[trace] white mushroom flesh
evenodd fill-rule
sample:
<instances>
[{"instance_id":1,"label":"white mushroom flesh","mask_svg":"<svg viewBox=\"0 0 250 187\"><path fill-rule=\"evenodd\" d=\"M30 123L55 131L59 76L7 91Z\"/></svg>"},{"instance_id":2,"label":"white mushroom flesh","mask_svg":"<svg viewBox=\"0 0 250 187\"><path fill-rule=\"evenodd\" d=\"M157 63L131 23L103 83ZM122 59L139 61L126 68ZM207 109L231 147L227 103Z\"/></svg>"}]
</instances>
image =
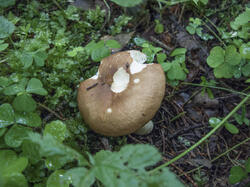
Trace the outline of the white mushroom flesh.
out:
<instances>
[{"instance_id":1,"label":"white mushroom flesh","mask_svg":"<svg viewBox=\"0 0 250 187\"><path fill-rule=\"evenodd\" d=\"M116 93L119 93L123 91L127 88L129 81L130 76L129 75L125 70L125 69L121 67L121 68L118 69L113 76L113 81L111 85L111 90Z\"/></svg>"}]
</instances>

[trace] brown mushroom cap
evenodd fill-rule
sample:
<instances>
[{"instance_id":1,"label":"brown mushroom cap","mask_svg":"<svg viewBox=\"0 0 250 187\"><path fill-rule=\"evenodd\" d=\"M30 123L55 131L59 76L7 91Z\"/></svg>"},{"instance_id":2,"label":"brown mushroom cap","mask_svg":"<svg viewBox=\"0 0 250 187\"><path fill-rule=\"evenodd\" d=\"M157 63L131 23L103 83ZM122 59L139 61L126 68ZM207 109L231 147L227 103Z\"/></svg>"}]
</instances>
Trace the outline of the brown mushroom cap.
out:
<instances>
[{"instance_id":1,"label":"brown mushroom cap","mask_svg":"<svg viewBox=\"0 0 250 187\"><path fill-rule=\"evenodd\" d=\"M78 92L78 103L79 109L85 121L94 131L103 135L112 136L117 136L126 135L132 133L144 125L151 120L160 106L165 92L165 75L160 64L143 64L146 60L146 55L137 50L131 50L129 51L119 52L103 59L99 67L98 73L91 78L81 82Z\"/></svg>"}]
</instances>

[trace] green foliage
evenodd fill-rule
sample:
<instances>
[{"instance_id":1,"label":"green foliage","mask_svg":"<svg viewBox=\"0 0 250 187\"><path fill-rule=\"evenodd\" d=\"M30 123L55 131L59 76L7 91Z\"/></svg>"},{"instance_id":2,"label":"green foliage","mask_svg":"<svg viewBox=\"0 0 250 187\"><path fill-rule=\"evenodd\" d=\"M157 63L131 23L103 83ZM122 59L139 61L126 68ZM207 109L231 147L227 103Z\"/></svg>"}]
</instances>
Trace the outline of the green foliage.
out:
<instances>
[{"instance_id":1,"label":"green foliage","mask_svg":"<svg viewBox=\"0 0 250 187\"><path fill-rule=\"evenodd\" d=\"M128 22L133 18L125 15L122 15L114 19L115 24L110 27L110 33L111 35L115 35L121 33L122 30L124 26L125 26L129 23Z\"/></svg>"},{"instance_id":2,"label":"green foliage","mask_svg":"<svg viewBox=\"0 0 250 187\"><path fill-rule=\"evenodd\" d=\"M8 21L5 17L1 16L0 17L0 38L4 38L8 37L14 32L15 28L14 24Z\"/></svg>"},{"instance_id":3,"label":"green foliage","mask_svg":"<svg viewBox=\"0 0 250 187\"><path fill-rule=\"evenodd\" d=\"M235 20L230 23L231 28L235 30L237 30L241 27L247 26L247 24L249 28L250 14L250 8L246 8L246 10L235 18Z\"/></svg>"},{"instance_id":4,"label":"green foliage","mask_svg":"<svg viewBox=\"0 0 250 187\"><path fill-rule=\"evenodd\" d=\"M247 67L249 66L249 62L244 60L244 54L243 56L238 52L236 47L232 45L228 45L225 50L221 47L217 46L211 49L210 54L207 59L207 63L210 67L214 68L214 74L216 78L232 78L233 76L237 78L241 77L242 73L246 77L250 75L250 71Z\"/></svg>"},{"instance_id":5,"label":"green foliage","mask_svg":"<svg viewBox=\"0 0 250 187\"><path fill-rule=\"evenodd\" d=\"M160 34L164 32L164 25L160 23L160 21L156 19L155 22L156 25L155 25L154 29L155 33Z\"/></svg>"},{"instance_id":6,"label":"green foliage","mask_svg":"<svg viewBox=\"0 0 250 187\"><path fill-rule=\"evenodd\" d=\"M239 133L239 129L233 124L228 122L227 120L224 124L225 128L232 134L237 134ZM217 126L221 121L219 118L215 117L211 117L210 119L209 117L209 123L213 128Z\"/></svg>"},{"instance_id":7,"label":"green foliage","mask_svg":"<svg viewBox=\"0 0 250 187\"><path fill-rule=\"evenodd\" d=\"M133 7L143 2L141 1L143 0L125 0L127 1L119 0L110 0L113 2L119 5L119 6L126 7Z\"/></svg>"},{"instance_id":8,"label":"green foliage","mask_svg":"<svg viewBox=\"0 0 250 187\"><path fill-rule=\"evenodd\" d=\"M245 162L245 163L244 167L238 166L233 166L230 170L229 183L231 184L235 184L241 181L246 178L247 178L248 174L249 172L250 174L250 156Z\"/></svg>"},{"instance_id":9,"label":"green foliage","mask_svg":"<svg viewBox=\"0 0 250 187\"><path fill-rule=\"evenodd\" d=\"M211 89L206 86L214 86L216 85L216 81L213 80L207 81L205 77L203 76L201 76L201 81L200 85L204 86L202 88L202 94L204 95L206 93L208 94L209 98L213 99L214 97L214 96Z\"/></svg>"},{"instance_id":10,"label":"green foliage","mask_svg":"<svg viewBox=\"0 0 250 187\"><path fill-rule=\"evenodd\" d=\"M14 122L14 111L11 106L12 105L5 103L7 104L2 104L0 107L0 128L4 128L5 127L13 124Z\"/></svg>"},{"instance_id":11,"label":"green foliage","mask_svg":"<svg viewBox=\"0 0 250 187\"><path fill-rule=\"evenodd\" d=\"M192 17L188 20L190 21L188 26L186 28L187 31L192 35L196 34L202 39L206 41L214 38L214 37L206 33L203 33L202 30L203 28L201 27L203 24L202 20L198 18L192 18Z\"/></svg>"},{"instance_id":12,"label":"green foliage","mask_svg":"<svg viewBox=\"0 0 250 187\"><path fill-rule=\"evenodd\" d=\"M53 121L46 125L44 131L45 136L48 133L54 136L57 141L62 142L63 142L63 141L66 137L67 136L67 132L66 125L62 122L58 120L57 121Z\"/></svg>"}]
</instances>

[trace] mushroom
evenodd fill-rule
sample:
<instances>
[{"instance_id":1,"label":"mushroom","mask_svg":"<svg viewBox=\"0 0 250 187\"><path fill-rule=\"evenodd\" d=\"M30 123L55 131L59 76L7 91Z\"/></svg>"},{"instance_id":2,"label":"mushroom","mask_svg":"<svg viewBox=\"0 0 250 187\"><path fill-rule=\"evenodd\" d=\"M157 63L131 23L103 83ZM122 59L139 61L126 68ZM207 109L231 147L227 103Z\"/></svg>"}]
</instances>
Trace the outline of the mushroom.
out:
<instances>
[{"instance_id":1,"label":"mushroom","mask_svg":"<svg viewBox=\"0 0 250 187\"><path fill-rule=\"evenodd\" d=\"M141 128L151 120L159 108L165 93L165 75L160 64L143 64L147 60L146 55L139 51L135 50L130 50L128 51L119 52L107 57L102 60L96 75L80 83L78 91L78 105L80 112L83 117L85 122L97 133L108 136L119 136L133 133Z\"/></svg>"}]
</instances>

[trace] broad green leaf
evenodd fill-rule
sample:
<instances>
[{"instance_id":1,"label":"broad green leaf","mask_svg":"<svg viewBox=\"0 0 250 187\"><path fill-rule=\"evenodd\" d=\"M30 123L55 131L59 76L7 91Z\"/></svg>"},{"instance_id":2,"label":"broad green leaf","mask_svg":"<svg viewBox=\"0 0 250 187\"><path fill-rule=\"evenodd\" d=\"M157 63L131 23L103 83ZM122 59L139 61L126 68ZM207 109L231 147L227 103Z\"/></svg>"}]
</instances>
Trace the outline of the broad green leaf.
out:
<instances>
[{"instance_id":1,"label":"broad green leaf","mask_svg":"<svg viewBox=\"0 0 250 187\"><path fill-rule=\"evenodd\" d=\"M117 4L122 7L133 7L140 4L141 2L142 4L142 0L125 0L127 1L121 0L110 0L113 2Z\"/></svg>"},{"instance_id":2,"label":"broad green leaf","mask_svg":"<svg viewBox=\"0 0 250 187\"><path fill-rule=\"evenodd\" d=\"M59 120L53 121L45 126L44 133L45 136L47 133L51 134L54 138L60 142L64 142L63 141L65 138L67 134L67 130L66 126L62 121Z\"/></svg>"},{"instance_id":3,"label":"broad green leaf","mask_svg":"<svg viewBox=\"0 0 250 187\"><path fill-rule=\"evenodd\" d=\"M220 65L214 69L214 74L216 78L231 78L233 77L234 67L228 64L224 63Z\"/></svg>"},{"instance_id":4,"label":"broad green leaf","mask_svg":"<svg viewBox=\"0 0 250 187\"><path fill-rule=\"evenodd\" d=\"M245 164L245 168L248 173L250 173L250 157L249 157L246 162Z\"/></svg>"},{"instance_id":5,"label":"broad green leaf","mask_svg":"<svg viewBox=\"0 0 250 187\"><path fill-rule=\"evenodd\" d=\"M5 43L4 44L0 44L0 52L5 50L8 46L10 44Z\"/></svg>"},{"instance_id":6,"label":"broad green leaf","mask_svg":"<svg viewBox=\"0 0 250 187\"><path fill-rule=\"evenodd\" d=\"M9 22L5 17L1 16L0 17L0 38L6 38L10 36L14 31L15 27L13 23Z\"/></svg>"},{"instance_id":7,"label":"broad green leaf","mask_svg":"<svg viewBox=\"0 0 250 187\"><path fill-rule=\"evenodd\" d=\"M182 68L178 62L173 61L171 64L171 68L168 70L167 75L170 80L184 80L186 79L186 75Z\"/></svg>"},{"instance_id":8,"label":"broad green leaf","mask_svg":"<svg viewBox=\"0 0 250 187\"><path fill-rule=\"evenodd\" d=\"M121 45L115 40L107 40L105 43L106 46L110 48L121 48Z\"/></svg>"},{"instance_id":9,"label":"broad green leaf","mask_svg":"<svg viewBox=\"0 0 250 187\"><path fill-rule=\"evenodd\" d=\"M29 80L26 90L28 93L32 93L40 95L47 95L48 93L43 87L42 83L39 79L33 78Z\"/></svg>"},{"instance_id":10,"label":"broad green leaf","mask_svg":"<svg viewBox=\"0 0 250 187\"><path fill-rule=\"evenodd\" d=\"M8 129L6 128L1 128L0 131L0 137L2 137L6 131Z\"/></svg>"},{"instance_id":11,"label":"broad green leaf","mask_svg":"<svg viewBox=\"0 0 250 187\"><path fill-rule=\"evenodd\" d=\"M4 89L4 94L7 95L16 95L16 94L24 92L25 90L24 86L20 84L12 84L14 85L9 86Z\"/></svg>"},{"instance_id":12,"label":"broad green leaf","mask_svg":"<svg viewBox=\"0 0 250 187\"><path fill-rule=\"evenodd\" d=\"M35 110L37 105L35 101L30 95L26 94L23 94L18 96L14 99L13 103L13 107L16 108L14 109L20 112L31 112Z\"/></svg>"},{"instance_id":13,"label":"broad green leaf","mask_svg":"<svg viewBox=\"0 0 250 187\"><path fill-rule=\"evenodd\" d=\"M67 171L64 176L67 178L70 178L74 187L90 187L95 181L95 176L93 170L86 170L88 169L81 167L77 167L79 168L74 168Z\"/></svg>"},{"instance_id":14,"label":"broad green leaf","mask_svg":"<svg viewBox=\"0 0 250 187\"><path fill-rule=\"evenodd\" d=\"M6 145L7 145L14 148L18 147L22 144L23 140L27 137L29 131L30 133L31 129L28 128L21 125L13 125L8 131L5 135L4 138Z\"/></svg>"},{"instance_id":15,"label":"broad green leaf","mask_svg":"<svg viewBox=\"0 0 250 187\"><path fill-rule=\"evenodd\" d=\"M186 48L177 48L172 52L171 52L170 56L173 57L174 56L181 55L185 55L185 54L187 50Z\"/></svg>"},{"instance_id":16,"label":"broad green leaf","mask_svg":"<svg viewBox=\"0 0 250 187\"><path fill-rule=\"evenodd\" d=\"M158 63L163 63L166 59L167 57L165 53L158 53L157 55L157 59Z\"/></svg>"},{"instance_id":17,"label":"broad green leaf","mask_svg":"<svg viewBox=\"0 0 250 187\"><path fill-rule=\"evenodd\" d=\"M220 119L215 117L211 117L210 119L209 117L209 124L214 128L222 121Z\"/></svg>"},{"instance_id":18,"label":"broad green leaf","mask_svg":"<svg viewBox=\"0 0 250 187\"><path fill-rule=\"evenodd\" d=\"M232 134L238 134L239 133L239 129L234 125L230 123L226 122L225 124L225 128Z\"/></svg>"},{"instance_id":19,"label":"broad green leaf","mask_svg":"<svg viewBox=\"0 0 250 187\"><path fill-rule=\"evenodd\" d=\"M7 8L5 7L11 6L15 4L15 0L0 0L0 7Z\"/></svg>"},{"instance_id":20,"label":"broad green leaf","mask_svg":"<svg viewBox=\"0 0 250 187\"><path fill-rule=\"evenodd\" d=\"M24 67L24 69L28 68L32 65L33 59L33 55L31 53L23 52L20 57L20 61L21 61Z\"/></svg>"},{"instance_id":21,"label":"broad green leaf","mask_svg":"<svg viewBox=\"0 0 250 187\"><path fill-rule=\"evenodd\" d=\"M44 63L48 56L46 52L44 51L40 51L36 52L33 56L34 60L36 65L42 67L40 66L44 66Z\"/></svg>"},{"instance_id":22,"label":"broad green leaf","mask_svg":"<svg viewBox=\"0 0 250 187\"><path fill-rule=\"evenodd\" d=\"M0 170L2 175L5 176L11 176L15 173L21 173L26 167L28 163L28 159L25 157L20 157L18 158L15 152L11 150L0 150L0 166L1 164Z\"/></svg>"},{"instance_id":23,"label":"broad green leaf","mask_svg":"<svg viewBox=\"0 0 250 187\"><path fill-rule=\"evenodd\" d=\"M250 62L249 62L243 66L242 71L242 72L245 77L249 77L250 75Z\"/></svg>"},{"instance_id":24,"label":"broad green leaf","mask_svg":"<svg viewBox=\"0 0 250 187\"><path fill-rule=\"evenodd\" d=\"M14 111L11 106L10 104L6 103L4 105L3 103L0 107L0 128L3 128L13 124L15 121L14 115Z\"/></svg>"},{"instance_id":25,"label":"broad green leaf","mask_svg":"<svg viewBox=\"0 0 250 187\"><path fill-rule=\"evenodd\" d=\"M110 50L106 47L100 47L102 48L97 48L92 51L91 55L91 59L96 62L98 62L102 60L104 58L110 55Z\"/></svg>"},{"instance_id":26,"label":"broad green leaf","mask_svg":"<svg viewBox=\"0 0 250 187\"><path fill-rule=\"evenodd\" d=\"M250 42L246 44L245 43L241 45L239 50L242 57L248 59L250 59Z\"/></svg>"},{"instance_id":27,"label":"broad green leaf","mask_svg":"<svg viewBox=\"0 0 250 187\"><path fill-rule=\"evenodd\" d=\"M69 187L70 181L70 179L66 177L65 176L65 171L63 170L57 170L53 172L49 177L47 181L47 186L45 187Z\"/></svg>"},{"instance_id":28,"label":"broad green leaf","mask_svg":"<svg viewBox=\"0 0 250 187\"><path fill-rule=\"evenodd\" d=\"M23 141L21 147L22 151L22 155L28 158L30 163L35 164L37 163L42 159L39 153L40 147L40 146L34 143L29 141L26 139L24 140Z\"/></svg>"},{"instance_id":29,"label":"broad green leaf","mask_svg":"<svg viewBox=\"0 0 250 187\"><path fill-rule=\"evenodd\" d=\"M37 113L33 113L17 112L16 114L15 112L15 117L16 123L22 124L25 125L32 127L40 127L42 122L40 117Z\"/></svg>"},{"instance_id":30,"label":"broad green leaf","mask_svg":"<svg viewBox=\"0 0 250 187\"><path fill-rule=\"evenodd\" d=\"M25 177L22 173L13 173L12 175L3 177L3 185L2 183L1 187L28 187L28 185L27 181Z\"/></svg>"},{"instance_id":31,"label":"broad green leaf","mask_svg":"<svg viewBox=\"0 0 250 187\"><path fill-rule=\"evenodd\" d=\"M171 63L167 62L168 63L161 63L161 65L163 69L164 72L167 72L171 67Z\"/></svg>"},{"instance_id":32,"label":"broad green leaf","mask_svg":"<svg viewBox=\"0 0 250 187\"><path fill-rule=\"evenodd\" d=\"M137 46L143 47L142 46L144 45L142 44L148 43L148 41L144 39L139 37L135 37L133 40Z\"/></svg>"},{"instance_id":33,"label":"broad green leaf","mask_svg":"<svg viewBox=\"0 0 250 187\"><path fill-rule=\"evenodd\" d=\"M243 179L247 176L247 174L242 167L238 166L233 166L235 167L232 167L230 171L229 182L230 184L234 184L241 181Z\"/></svg>"},{"instance_id":34,"label":"broad green leaf","mask_svg":"<svg viewBox=\"0 0 250 187\"><path fill-rule=\"evenodd\" d=\"M239 29L240 26L241 28L241 26L250 22L250 8L246 8L246 10L242 13L236 17L236 19L232 22L230 23L231 27L235 30Z\"/></svg>"},{"instance_id":35,"label":"broad green leaf","mask_svg":"<svg viewBox=\"0 0 250 187\"><path fill-rule=\"evenodd\" d=\"M229 46L228 45L225 51L225 62L228 63L233 66L236 65L238 65L239 64L241 60L241 56L240 55L237 51L236 47L232 45Z\"/></svg>"},{"instance_id":36,"label":"broad green leaf","mask_svg":"<svg viewBox=\"0 0 250 187\"><path fill-rule=\"evenodd\" d=\"M0 86L4 87L8 86L9 83L9 79L6 77L0 77Z\"/></svg>"},{"instance_id":37,"label":"broad green leaf","mask_svg":"<svg viewBox=\"0 0 250 187\"><path fill-rule=\"evenodd\" d=\"M223 63L224 63L224 58L225 52L221 47L217 46L211 49L213 50L210 51L210 55L208 56L207 61L208 65L213 68L217 67Z\"/></svg>"}]
</instances>

